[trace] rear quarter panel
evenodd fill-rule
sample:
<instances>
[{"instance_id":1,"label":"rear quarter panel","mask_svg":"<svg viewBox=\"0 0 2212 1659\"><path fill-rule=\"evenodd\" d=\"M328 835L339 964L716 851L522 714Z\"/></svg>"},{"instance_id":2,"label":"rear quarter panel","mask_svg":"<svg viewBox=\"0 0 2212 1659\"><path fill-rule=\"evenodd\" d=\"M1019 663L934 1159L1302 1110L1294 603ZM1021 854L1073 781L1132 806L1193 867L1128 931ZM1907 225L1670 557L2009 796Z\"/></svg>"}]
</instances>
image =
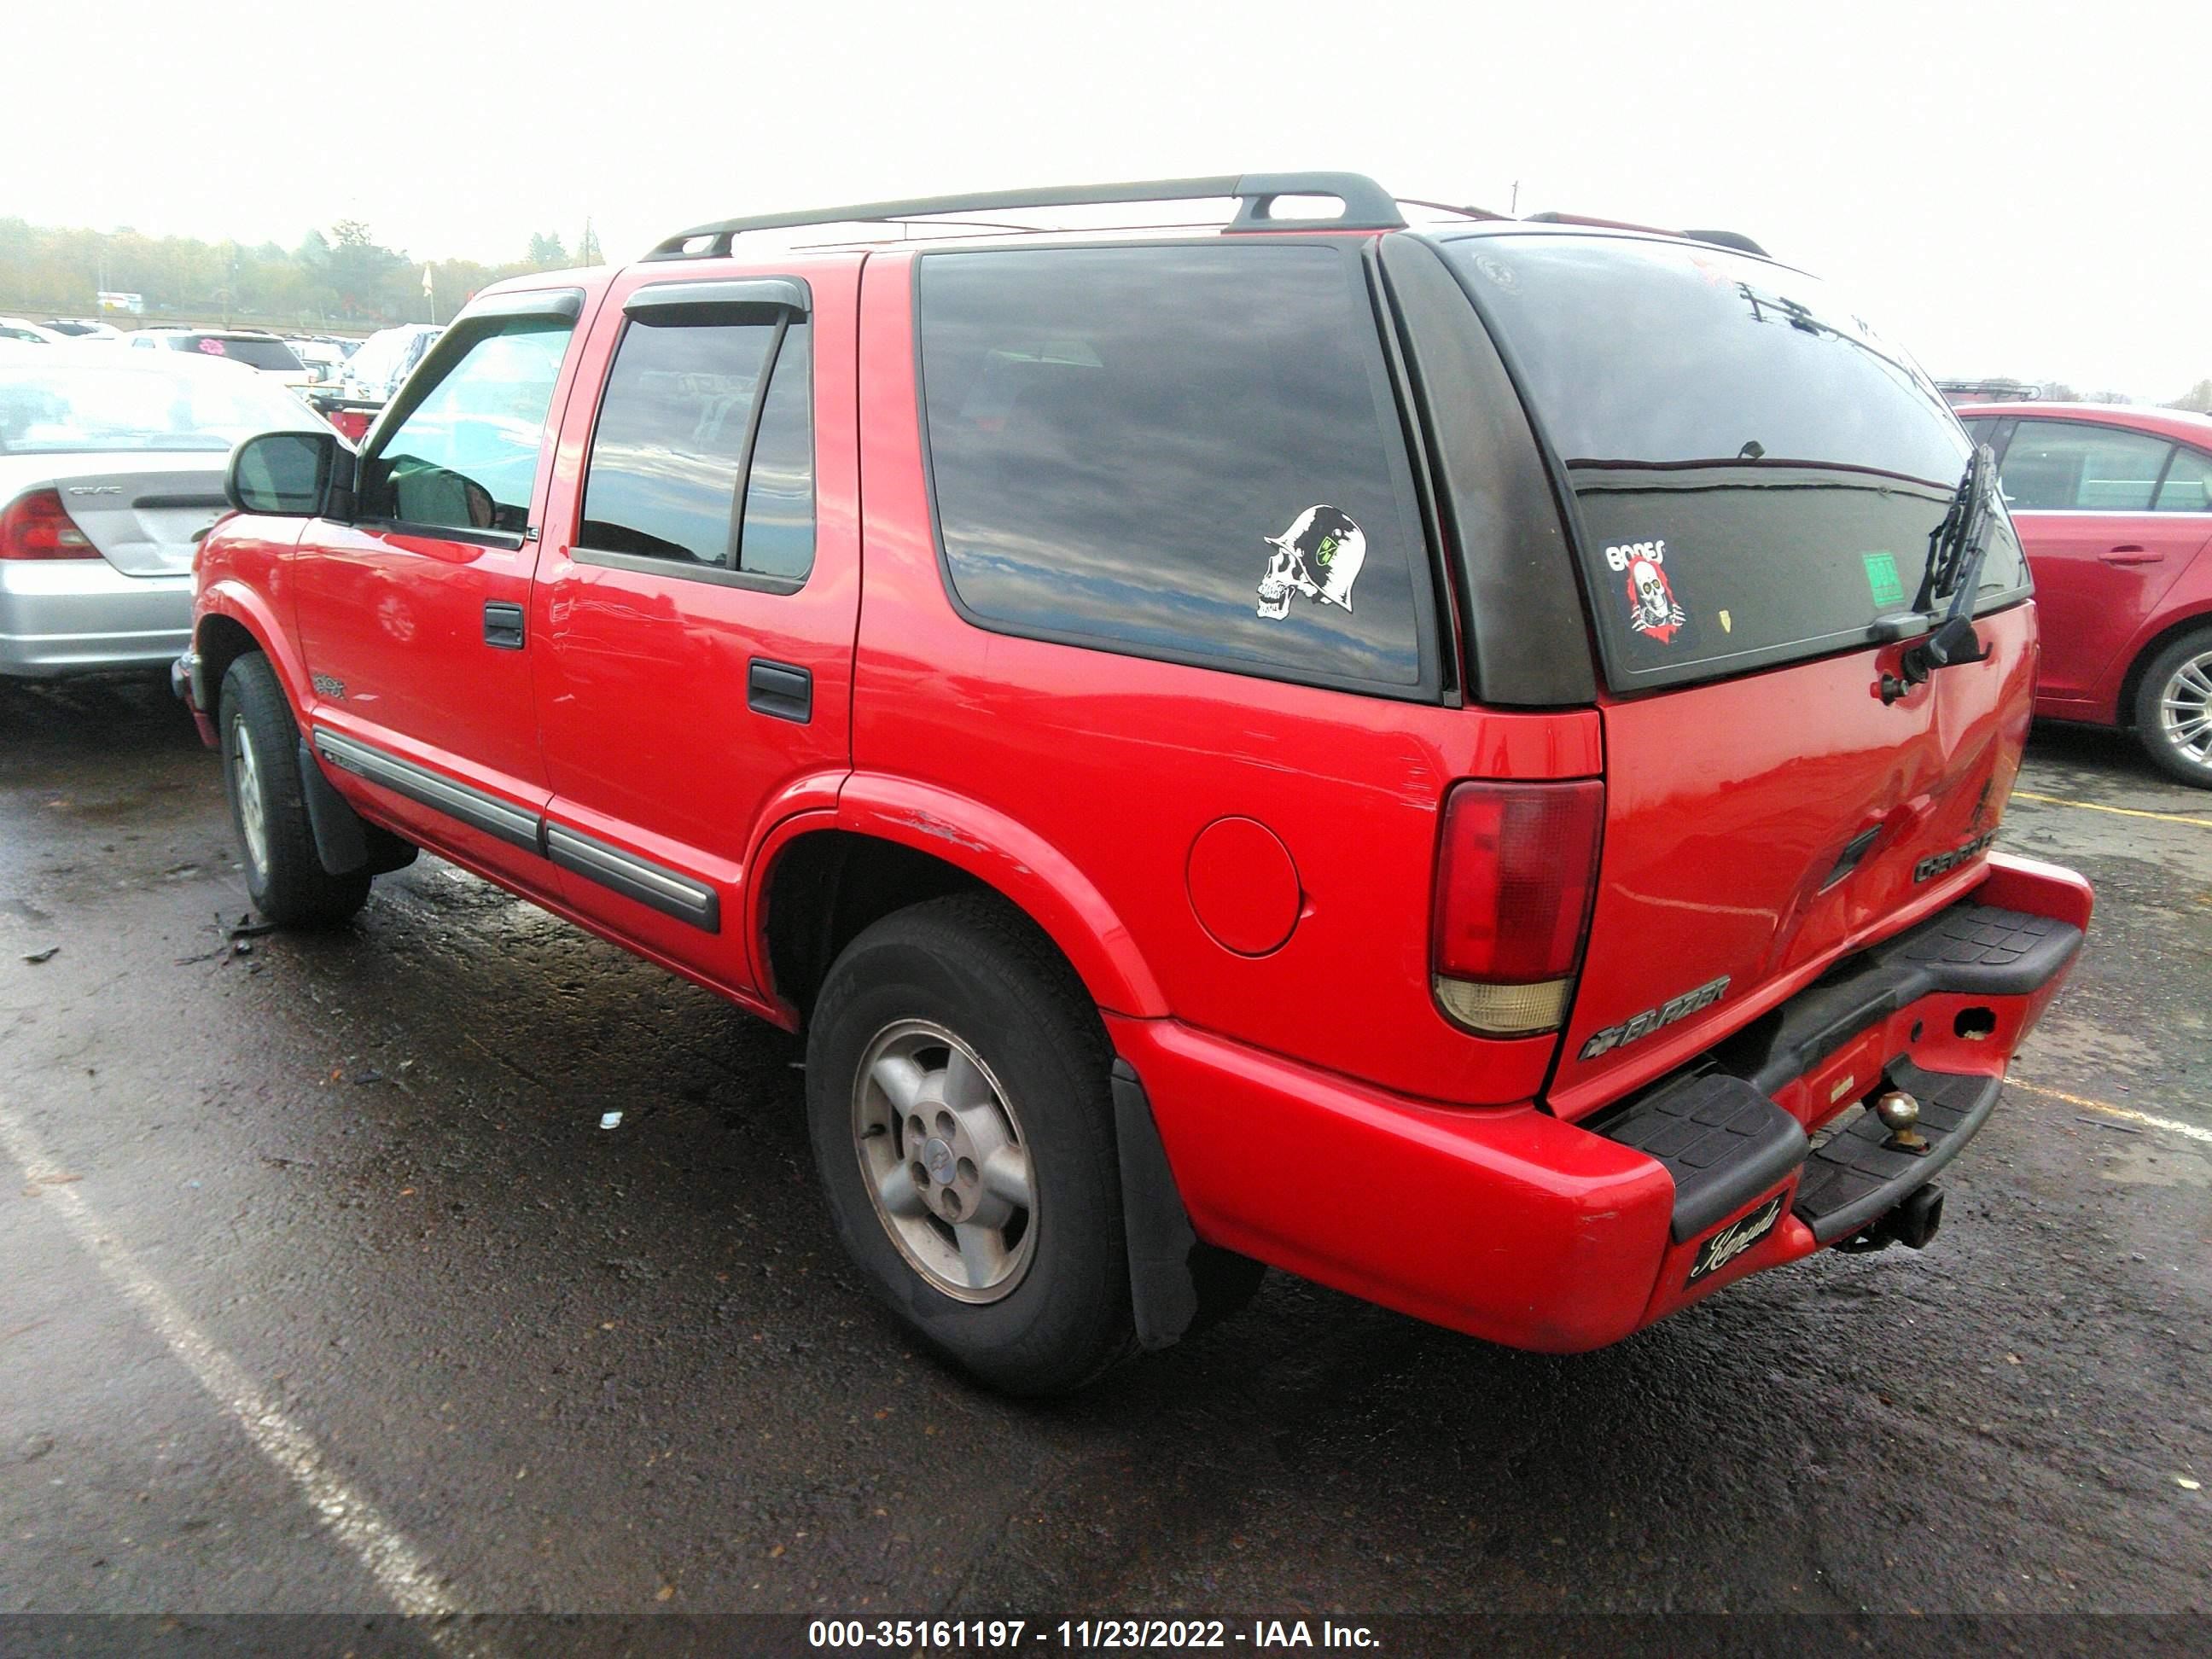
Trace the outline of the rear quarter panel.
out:
<instances>
[{"instance_id":1,"label":"rear quarter panel","mask_svg":"<svg viewBox=\"0 0 2212 1659\"><path fill-rule=\"evenodd\" d=\"M1051 857L1016 858L1041 879L1062 862L1090 889L1037 917L1079 963L1086 950L1066 931L1078 926L1139 959L1162 1006L1112 1011L1173 1017L1272 1052L1432 1101L1497 1104L1531 1098L1551 1060L1552 1038L1490 1042L1461 1032L1435 1008L1429 986L1430 908L1441 799L1459 777L1588 777L1600 768L1596 713L1501 714L1348 694L991 632L967 623L952 608L940 577L919 436L909 258L872 255L862 296L862 470L866 582L855 669L853 801L927 799L928 832L944 857L987 873L1012 822ZM1219 944L1194 914L1187 872L1199 831L1231 816L1258 821L1281 840L1295 867L1296 921L1286 944L1252 956ZM1091 990L1110 1007L1113 992L1093 979Z\"/></svg>"}]
</instances>

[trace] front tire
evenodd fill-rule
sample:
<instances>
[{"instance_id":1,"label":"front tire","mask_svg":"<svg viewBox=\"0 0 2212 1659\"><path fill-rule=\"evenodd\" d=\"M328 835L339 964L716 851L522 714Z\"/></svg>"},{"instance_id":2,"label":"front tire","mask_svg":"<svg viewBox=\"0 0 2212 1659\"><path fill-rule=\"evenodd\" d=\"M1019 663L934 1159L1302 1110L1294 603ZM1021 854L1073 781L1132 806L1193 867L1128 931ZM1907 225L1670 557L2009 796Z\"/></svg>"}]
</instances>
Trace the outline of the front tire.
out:
<instances>
[{"instance_id":1,"label":"front tire","mask_svg":"<svg viewBox=\"0 0 2212 1659\"><path fill-rule=\"evenodd\" d=\"M320 864L303 795L299 769L299 731L283 690L265 656L252 652L234 660L223 677L217 709L225 785L245 863L249 896L261 916L282 927L304 929L331 927L351 917L367 900L372 878L366 873L333 876Z\"/></svg>"},{"instance_id":2,"label":"front tire","mask_svg":"<svg viewBox=\"0 0 2212 1659\"><path fill-rule=\"evenodd\" d=\"M2137 693L2135 713L2137 738L2148 754L2162 769L2182 781L2201 788L2212 788L2212 628L2185 634L2162 650L2147 667Z\"/></svg>"},{"instance_id":3,"label":"front tire","mask_svg":"<svg viewBox=\"0 0 2212 1659\"><path fill-rule=\"evenodd\" d=\"M989 1384L1023 1395L1064 1393L1088 1382L1134 1349L1105 1034L1079 981L1042 934L1000 901L959 895L900 911L863 931L832 965L816 1005L807 1042L808 1111L815 1158L840 1241L877 1294L929 1345Z\"/></svg>"}]
</instances>

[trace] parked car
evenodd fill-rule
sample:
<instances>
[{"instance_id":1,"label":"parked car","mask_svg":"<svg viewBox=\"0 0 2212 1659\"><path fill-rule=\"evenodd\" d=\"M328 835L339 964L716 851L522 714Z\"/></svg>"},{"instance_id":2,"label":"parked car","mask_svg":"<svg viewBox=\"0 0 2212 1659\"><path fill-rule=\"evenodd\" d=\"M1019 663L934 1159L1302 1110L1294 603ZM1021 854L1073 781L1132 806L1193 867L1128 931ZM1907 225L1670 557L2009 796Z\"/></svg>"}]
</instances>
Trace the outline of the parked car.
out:
<instances>
[{"instance_id":1,"label":"parked car","mask_svg":"<svg viewBox=\"0 0 2212 1659\"><path fill-rule=\"evenodd\" d=\"M374 332L348 358L341 382L344 397L356 403L378 404L387 401L443 331L441 328L422 325L406 325Z\"/></svg>"},{"instance_id":2,"label":"parked car","mask_svg":"<svg viewBox=\"0 0 2212 1659\"><path fill-rule=\"evenodd\" d=\"M62 343L67 337L46 326L19 318L0 317L0 342L33 344Z\"/></svg>"},{"instance_id":3,"label":"parked car","mask_svg":"<svg viewBox=\"0 0 2212 1659\"><path fill-rule=\"evenodd\" d=\"M53 332L75 339L107 343L118 342L123 338L122 331L109 324L89 319L48 319L43 326Z\"/></svg>"},{"instance_id":4,"label":"parked car","mask_svg":"<svg viewBox=\"0 0 2212 1659\"><path fill-rule=\"evenodd\" d=\"M320 429L292 395L238 367L174 356L45 348L0 343L0 675L40 678L124 669L165 669L190 640L191 600L190 564L197 539L224 510L223 465L234 441L266 428Z\"/></svg>"},{"instance_id":5,"label":"parked car","mask_svg":"<svg viewBox=\"0 0 2212 1659\"><path fill-rule=\"evenodd\" d=\"M805 1109L830 1214L863 1276L923 1340L1005 1389L1063 1390L1237 1305L1267 1263L1496 1342L1559 1352L1607 1344L1747 1274L1835 1248L1926 1243L1942 1215L1936 1177L1989 1117L2012 1055L2068 972L2091 911L2080 877L1991 852L2030 718L2037 629L2026 566L1985 464L1932 385L1815 277L1711 239L1582 225L1407 221L1372 181L1333 173L1210 179L842 209L697 227L627 269L518 278L479 295L419 364L357 455L333 433L251 440L235 456L230 518L202 551L195 643L177 677L222 756L254 903L280 926L330 924L362 906L373 878L425 847L805 1036ZM1241 204L1226 229L896 240L908 216L1225 196ZM793 252L777 236L854 220L853 243ZM1278 217L1283 197L1338 198L1334 220Z\"/></svg>"},{"instance_id":6,"label":"parked car","mask_svg":"<svg viewBox=\"0 0 2212 1659\"><path fill-rule=\"evenodd\" d=\"M2035 704L2039 716L2131 730L2148 756L2173 777L2212 789L2212 418L2175 410L2118 405L2033 403L1978 406L1966 415L1968 427L1997 452L2002 486L2035 575L2044 654Z\"/></svg>"},{"instance_id":7,"label":"parked car","mask_svg":"<svg viewBox=\"0 0 2212 1659\"><path fill-rule=\"evenodd\" d=\"M313 386L335 386L342 380L349 354L335 342L309 339L295 339L287 343L295 356L299 358L308 372Z\"/></svg>"},{"instance_id":8,"label":"parked car","mask_svg":"<svg viewBox=\"0 0 2212 1659\"><path fill-rule=\"evenodd\" d=\"M285 386L298 388L313 384L313 376L287 342L261 331L152 328L131 333L127 343L134 349L175 351L218 358L245 366Z\"/></svg>"}]
</instances>

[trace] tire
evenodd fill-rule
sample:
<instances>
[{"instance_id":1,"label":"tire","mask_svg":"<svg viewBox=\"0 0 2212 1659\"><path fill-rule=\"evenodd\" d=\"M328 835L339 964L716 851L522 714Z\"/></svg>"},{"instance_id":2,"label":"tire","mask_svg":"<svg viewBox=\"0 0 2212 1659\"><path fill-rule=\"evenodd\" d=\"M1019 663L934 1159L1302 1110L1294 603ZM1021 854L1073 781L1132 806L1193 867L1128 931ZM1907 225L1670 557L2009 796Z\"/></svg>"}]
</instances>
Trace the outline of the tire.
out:
<instances>
[{"instance_id":1,"label":"tire","mask_svg":"<svg viewBox=\"0 0 2212 1659\"><path fill-rule=\"evenodd\" d=\"M248 890L254 907L264 919L283 928L308 929L332 927L351 917L367 900L372 879L366 872L333 877L320 863L301 791L298 756L300 733L288 700L266 657L251 652L234 660L221 682L217 725L226 792L244 859Z\"/></svg>"},{"instance_id":2,"label":"tire","mask_svg":"<svg viewBox=\"0 0 2212 1659\"><path fill-rule=\"evenodd\" d=\"M2135 717L2137 738L2151 758L2172 776L2200 788L2212 788L2212 629L2202 629L2180 637L2162 649L2146 668L2136 697Z\"/></svg>"},{"instance_id":3,"label":"tire","mask_svg":"<svg viewBox=\"0 0 2212 1659\"><path fill-rule=\"evenodd\" d=\"M876 1293L929 1346L988 1384L1018 1395L1059 1395L1083 1387L1135 1348L1105 1034L1079 981L1041 932L998 899L964 894L927 902L882 919L859 935L833 963L817 1002L805 1051L810 1131L818 1171L840 1241Z\"/></svg>"}]
</instances>

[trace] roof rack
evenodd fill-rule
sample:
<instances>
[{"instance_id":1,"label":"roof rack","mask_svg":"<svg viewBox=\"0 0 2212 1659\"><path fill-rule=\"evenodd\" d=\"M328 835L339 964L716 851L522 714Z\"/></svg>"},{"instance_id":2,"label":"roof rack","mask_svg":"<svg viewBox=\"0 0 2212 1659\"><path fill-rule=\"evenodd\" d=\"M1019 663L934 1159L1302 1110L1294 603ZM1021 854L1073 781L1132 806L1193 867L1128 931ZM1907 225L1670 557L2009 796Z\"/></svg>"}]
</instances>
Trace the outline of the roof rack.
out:
<instances>
[{"instance_id":1,"label":"roof rack","mask_svg":"<svg viewBox=\"0 0 2212 1659\"><path fill-rule=\"evenodd\" d=\"M1761 245L1741 233L1723 229L1674 229L1610 219L1553 211L1528 215L1528 222L1647 232L1697 240L1765 258L1771 258Z\"/></svg>"},{"instance_id":2,"label":"roof rack","mask_svg":"<svg viewBox=\"0 0 2212 1659\"><path fill-rule=\"evenodd\" d=\"M695 227L664 240L646 258L651 261L726 256L735 236L756 231L997 212L1003 210L1234 198L1240 204L1228 230L1244 233L1298 225L1336 230L1393 230L1406 227L1395 198L1370 178L1351 173L1309 172L1243 174L1078 186L1055 186L850 205L725 220ZM1272 209L1279 198L1295 196L1334 197L1344 204L1340 217L1322 219L1275 218Z\"/></svg>"}]
</instances>

